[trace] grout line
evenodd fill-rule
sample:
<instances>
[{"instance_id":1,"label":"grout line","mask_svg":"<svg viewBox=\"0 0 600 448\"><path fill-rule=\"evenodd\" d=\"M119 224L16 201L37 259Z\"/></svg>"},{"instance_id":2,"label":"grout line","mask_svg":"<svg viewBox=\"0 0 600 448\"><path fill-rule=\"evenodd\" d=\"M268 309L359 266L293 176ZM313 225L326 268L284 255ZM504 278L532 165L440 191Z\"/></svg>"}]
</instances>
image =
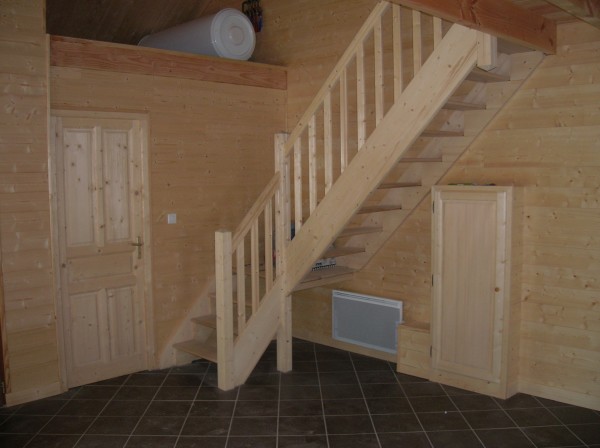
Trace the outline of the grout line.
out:
<instances>
[{"instance_id":1,"label":"grout line","mask_svg":"<svg viewBox=\"0 0 600 448\"><path fill-rule=\"evenodd\" d=\"M231 432L236 411L239 399L240 392L241 388L240 386L237 386L236 396L234 402L234 406L233 408L229 426L226 438L225 447L223 448L228 448L231 437Z\"/></svg>"},{"instance_id":2,"label":"grout line","mask_svg":"<svg viewBox=\"0 0 600 448\"><path fill-rule=\"evenodd\" d=\"M194 396L188 409L187 414L185 417L182 425L175 441L174 447L176 447L179 443L182 433L191 413L191 411L203 385L207 374L210 368L211 364L212 363L208 362L204 371L203 377L201 382Z\"/></svg>"},{"instance_id":3,"label":"grout line","mask_svg":"<svg viewBox=\"0 0 600 448\"><path fill-rule=\"evenodd\" d=\"M399 379L397 373L390 367L390 368L394 374L396 381L400 387L409 405L412 412L416 418L431 448L433 448L433 444L430 438L428 433L425 429L418 414L415 410L406 392L402 383ZM445 392L447 391L442 388Z\"/></svg>"},{"instance_id":4,"label":"grout line","mask_svg":"<svg viewBox=\"0 0 600 448\"><path fill-rule=\"evenodd\" d=\"M324 425L324 429L327 447L330 448L329 435L325 410L323 394L321 381L320 377L319 362L317 355L316 345L317 344L313 343L313 353L315 361L315 368L317 376L317 379L321 404L322 416Z\"/></svg>"},{"instance_id":5,"label":"grout line","mask_svg":"<svg viewBox=\"0 0 600 448\"><path fill-rule=\"evenodd\" d=\"M463 420L464 420L468 427L472 432L481 445L481 446L485 448L485 445L477 433L477 432L472 426L468 420L464 415L462 410L457 406L452 396L448 393L444 387L442 387L447 396L457 410L460 414Z\"/></svg>"},{"instance_id":6,"label":"grout line","mask_svg":"<svg viewBox=\"0 0 600 448\"><path fill-rule=\"evenodd\" d=\"M350 354L349 356L357 382L359 386L361 393L367 412L370 421L377 441L378 446L381 448L381 443L378 432L375 426L366 398L359 375L356 368L352 355Z\"/></svg>"}]
</instances>

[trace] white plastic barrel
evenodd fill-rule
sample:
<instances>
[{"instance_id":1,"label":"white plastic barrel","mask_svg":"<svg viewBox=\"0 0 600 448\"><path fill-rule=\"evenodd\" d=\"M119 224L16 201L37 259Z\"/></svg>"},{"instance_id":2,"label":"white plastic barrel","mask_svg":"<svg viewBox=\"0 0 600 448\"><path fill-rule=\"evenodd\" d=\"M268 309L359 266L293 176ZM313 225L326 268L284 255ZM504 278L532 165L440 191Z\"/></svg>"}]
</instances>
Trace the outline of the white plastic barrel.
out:
<instances>
[{"instance_id":1,"label":"white plastic barrel","mask_svg":"<svg viewBox=\"0 0 600 448\"><path fill-rule=\"evenodd\" d=\"M155 48L242 60L246 60L250 58L254 50L255 44L255 35L253 27L249 19L242 12L228 7L215 14L199 18L156 33L145 36L140 41L138 45Z\"/></svg>"}]
</instances>

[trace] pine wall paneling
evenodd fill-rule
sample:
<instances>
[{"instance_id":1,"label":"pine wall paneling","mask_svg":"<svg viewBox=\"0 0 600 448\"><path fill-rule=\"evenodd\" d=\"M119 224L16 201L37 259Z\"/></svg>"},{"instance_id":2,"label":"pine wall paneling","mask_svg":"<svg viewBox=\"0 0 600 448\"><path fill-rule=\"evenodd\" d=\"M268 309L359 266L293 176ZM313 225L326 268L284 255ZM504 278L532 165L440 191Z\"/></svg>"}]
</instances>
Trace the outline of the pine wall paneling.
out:
<instances>
[{"instance_id":1,"label":"pine wall paneling","mask_svg":"<svg viewBox=\"0 0 600 448\"><path fill-rule=\"evenodd\" d=\"M47 42L45 31L44 2L39 0L25 2L9 1L0 3L2 22L0 29L0 99L1 105L0 136L0 229L2 244L2 268L4 279L4 311L3 334L6 353L7 401L9 405L31 400L60 392L58 357L54 306L55 302L50 241L50 223L47 160L47 105L48 87Z\"/></svg>"}]
</instances>

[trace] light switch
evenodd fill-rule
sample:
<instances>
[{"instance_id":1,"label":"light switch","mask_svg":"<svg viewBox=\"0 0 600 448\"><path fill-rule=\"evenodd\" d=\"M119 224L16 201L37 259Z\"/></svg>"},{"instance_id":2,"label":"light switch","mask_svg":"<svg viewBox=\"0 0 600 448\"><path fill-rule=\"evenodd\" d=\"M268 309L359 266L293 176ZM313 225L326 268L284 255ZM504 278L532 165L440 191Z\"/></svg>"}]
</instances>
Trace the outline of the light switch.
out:
<instances>
[{"instance_id":1,"label":"light switch","mask_svg":"<svg viewBox=\"0 0 600 448\"><path fill-rule=\"evenodd\" d=\"M175 224L177 221L177 217L176 213L171 213L167 215L167 223L170 224Z\"/></svg>"}]
</instances>

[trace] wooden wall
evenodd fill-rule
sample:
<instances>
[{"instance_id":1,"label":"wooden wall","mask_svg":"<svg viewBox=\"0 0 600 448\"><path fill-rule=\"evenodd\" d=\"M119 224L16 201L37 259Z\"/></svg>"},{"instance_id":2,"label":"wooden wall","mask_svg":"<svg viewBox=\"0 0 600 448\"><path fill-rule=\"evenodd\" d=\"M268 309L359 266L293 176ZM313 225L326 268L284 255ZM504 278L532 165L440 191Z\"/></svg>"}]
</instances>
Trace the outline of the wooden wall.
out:
<instances>
[{"instance_id":1,"label":"wooden wall","mask_svg":"<svg viewBox=\"0 0 600 448\"><path fill-rule=\"evenodd\" d=\"M0 230L2 270L4 277L4 299L5 325L2 329L6 353L5 363L8 386L7 402L13 404L60 392L54 301L54 290L50 241L50 224L47 158L47 99L48 95L47 72L47 48L43 0L0 2L0 104Z\"/></svg>"},{"instance_id":2,"label":"wooden wall","mask_svg":"<svg viewBox=\"0 0 600 448\"><path fill-rule=\"evenodd\" d=\"M600 295L600 247L598 237L600 218L600 152L597 147L600 124L597 105L600 101L600 31L582 23L561 25L559 54L548 58L474 147L469 150L443 181L491 183L524 187L524 270L516 276L522 276L522 302L520 390L551 398L592 407L600 408L600 386L597 373L600 369L600 310L597 299ZM373 2L351 2L329 1L327 6L302 14L301 8L309 9L308 2L276 4L265 1L266 13L275 17L274 30L260 37L257 54L289 66L288 115L290 128L351 37ZM431 308L430 274L431 228L429 202L425 201L365 269L353 281L336 287L405 300L408 319L429 323ZM324 287L294 295L294 334L331 344L330 291Z\"/></svg>"},{"instance_id":3,"label":"wooden wall","mask_svg":"<svg viewBox=\"0 0 600 448\"><path fill-rule=\"evenodd\" d=\"M280 90L138 74L52 66L51 71L51 108L56 109L110 110L144 112L149 116L150 175L151 181L150 189L152 226L153 287L156 353L158 357L196 299L204 293L214 275L214 231L220 228L234 229L268 180L273 170L273 134L284 128L285 90ZM167 225L168 213L177 213L177 224Z\"/></svg>"}]
</instances>

